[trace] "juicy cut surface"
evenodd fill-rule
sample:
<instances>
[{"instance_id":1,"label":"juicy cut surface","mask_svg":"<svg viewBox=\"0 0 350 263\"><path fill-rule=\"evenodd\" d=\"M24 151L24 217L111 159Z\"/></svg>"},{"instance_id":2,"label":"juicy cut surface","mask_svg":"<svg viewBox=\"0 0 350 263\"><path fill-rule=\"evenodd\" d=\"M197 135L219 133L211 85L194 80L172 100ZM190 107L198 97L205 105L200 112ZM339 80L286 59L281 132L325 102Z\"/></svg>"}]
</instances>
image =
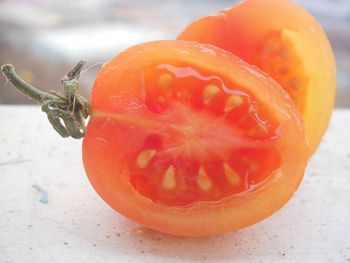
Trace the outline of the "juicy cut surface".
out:
<instances>
[{"instance_id":1,"label":"juicy cut surface","mask_svg":"<svg viewBox=\"0 0 350 263\"><path fill-rule=\"evenodd\" d=\"M120 141L125 141L129 147L120 147L119 151L125 156L126 172L132 185L141 195L157 203L172 206L187 206L197 202L217 202L230 196L252 190L267 180L281 165L280 156L274 143L278 136L278 127L266 109L258 103L246 90L215 75L211 75L187 65L156 64L146 69L144 73L144 105L139 105L138 114L125 112L121 114L109 114L114 136L118 136Z\"/></svg>"}]
</instances>

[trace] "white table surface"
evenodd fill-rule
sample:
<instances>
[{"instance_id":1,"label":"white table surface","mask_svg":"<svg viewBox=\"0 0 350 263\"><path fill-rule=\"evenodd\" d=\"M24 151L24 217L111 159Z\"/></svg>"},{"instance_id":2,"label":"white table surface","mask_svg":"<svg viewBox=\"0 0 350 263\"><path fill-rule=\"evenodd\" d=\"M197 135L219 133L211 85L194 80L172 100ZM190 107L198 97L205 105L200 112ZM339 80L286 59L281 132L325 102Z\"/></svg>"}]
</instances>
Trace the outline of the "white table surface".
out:
<instances>
[{"instance_id":1,"label":"white table surface","mask_svg":"<svg viewBox=\"0 0 350 263\"><path fill-rule=\"evenodd\" d=\"M85 175L81 159L81 141L61 138L52 130L38 106L1 106L0 107L0 262L153 262L315 262L350 262L350 110L335 110L327 135L309 164L305 178L300 188L290 202L280 211L271 217L255 225L242 230L212 237L200 238L190 238L171 236L140 227L135 223L121 216L106 205L93 190ZM40 194L32 185L37 184L48 193L48 204L39 201Z\"/></svg>"}]
</instances>

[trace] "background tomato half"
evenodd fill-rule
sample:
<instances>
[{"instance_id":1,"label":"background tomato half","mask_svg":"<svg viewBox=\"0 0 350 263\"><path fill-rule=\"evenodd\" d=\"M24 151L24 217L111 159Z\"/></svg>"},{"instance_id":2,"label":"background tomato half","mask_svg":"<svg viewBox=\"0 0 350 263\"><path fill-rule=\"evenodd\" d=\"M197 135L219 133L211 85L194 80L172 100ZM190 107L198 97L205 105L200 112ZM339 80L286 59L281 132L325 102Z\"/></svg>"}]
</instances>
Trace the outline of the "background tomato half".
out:
<instances>
[{"instance_id":1,"label":"background tomato half","mask_svg":"<svg viewBox=\"0 0 350 263\"><path fill-rule=\"evenodd\" d=\"M316 150L327 127L334 104L335 92L335 64L332 49L324 32L313 16L300 6L288 0L246 0L228 9L209 16L198 19L188 26L177 38L184 40L191 40L214 45L229 51L251 64L256 65L275 79L290 95L304 118L306 130L306 135L310 144L310 155Z\"/></svg>"},{"instance_id":2,"label":"background tomato half","mask_svg":"<svg viewBox=\"0 0 350 263\"><path fill-rule=\"evenodd\" d=\"M83 159L88 178L101 197L115 210L143 225L162 232L187 236L197 236L212 235L238 229L255 223L273 214L288 201L298 186L303 176L307 155L302 120L291 99L277 83L258 69L247 64L230 53L212 46L186 41L155 41L135 46L123 52L103 66L95 81L91 101L91 115L83 145Z\"/></svg>"}]
</instances>

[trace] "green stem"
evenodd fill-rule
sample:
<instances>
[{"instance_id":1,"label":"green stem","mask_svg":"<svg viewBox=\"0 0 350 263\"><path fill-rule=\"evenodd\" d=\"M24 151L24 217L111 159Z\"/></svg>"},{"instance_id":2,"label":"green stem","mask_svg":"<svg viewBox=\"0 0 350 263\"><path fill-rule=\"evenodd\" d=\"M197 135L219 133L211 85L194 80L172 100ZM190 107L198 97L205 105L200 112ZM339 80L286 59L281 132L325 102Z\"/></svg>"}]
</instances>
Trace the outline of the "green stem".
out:
<instances>
[{"instance_id":1,"label":"green stem","mask_svg":"<svg viewBox=\"0 0 350 263\"><path fill-rule=\"evenodd\" d=\"M78 139L83 137L86 133L85 120L89 115L89 103L79 94L78 89L80 73L86 63L85 61L81 61L65 75L61 82L63 86L64 93L62 95L54 92L50 93L45 92L33 87L24 81L16 74L13 65L7 64L2 66L1 70L9 82L11 82L14 87L32 99L40 103L42 107L41 108L47 115L49 121L55 130L63 137L70 137Z\"/></svg>"},{"instance_id":2,"label":"green stem","mask_svg":"<svg viewBox=\"0 0 350 263\"><path fill-rule=\"evenodd\" d=\"M16 88L24 94L30 98L40 103L42 103L47 100L55 100L58 98L57 97L48 93L39 90L30 85L22 80L15 72L14 67L10 64L6 64L1 67L1 70L9 82L11 82L15 88Z\"/></svg>"}]
</instances>

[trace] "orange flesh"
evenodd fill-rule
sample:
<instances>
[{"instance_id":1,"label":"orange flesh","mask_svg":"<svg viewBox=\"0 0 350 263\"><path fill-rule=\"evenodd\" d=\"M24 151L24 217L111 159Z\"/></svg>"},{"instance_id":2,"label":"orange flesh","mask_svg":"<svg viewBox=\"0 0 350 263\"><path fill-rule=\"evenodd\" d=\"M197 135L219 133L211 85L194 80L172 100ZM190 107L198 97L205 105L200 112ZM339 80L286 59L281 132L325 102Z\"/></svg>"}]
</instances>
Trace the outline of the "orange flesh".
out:
<instances>
[{"instance_id":1,"label":"orange flesh","mask_svg":"<svg viewBox=\"0 0 350 263\"><path fill-rule=\"evenodd\" d=\"M139 136L142 131L151 130L142 135L142 143L134 155L129 158L137 161L130 162L130 181L139 193L156 202L167 205L183 206L202 201L218 201L229 196L250 190L267 178L272 172L280 167L280 160L278 152L273 148L273 139L276 135L276 126L262 109L259 109L256 101L238 87L227 89L221 77L200 73L192 67L161 64L145 70L146 104L149 111L162 116L157 125L162 126L162 130L154 131L150 122L145 126L141 123L133 123L142 129L135 134L129 133L125 136L132 140L138 140L133 136ZM209 86L218 88L216 95L209 96L204 91ZM234 98L237 102L229 107L229 98Z\"/></svg>"}]
</instances>

